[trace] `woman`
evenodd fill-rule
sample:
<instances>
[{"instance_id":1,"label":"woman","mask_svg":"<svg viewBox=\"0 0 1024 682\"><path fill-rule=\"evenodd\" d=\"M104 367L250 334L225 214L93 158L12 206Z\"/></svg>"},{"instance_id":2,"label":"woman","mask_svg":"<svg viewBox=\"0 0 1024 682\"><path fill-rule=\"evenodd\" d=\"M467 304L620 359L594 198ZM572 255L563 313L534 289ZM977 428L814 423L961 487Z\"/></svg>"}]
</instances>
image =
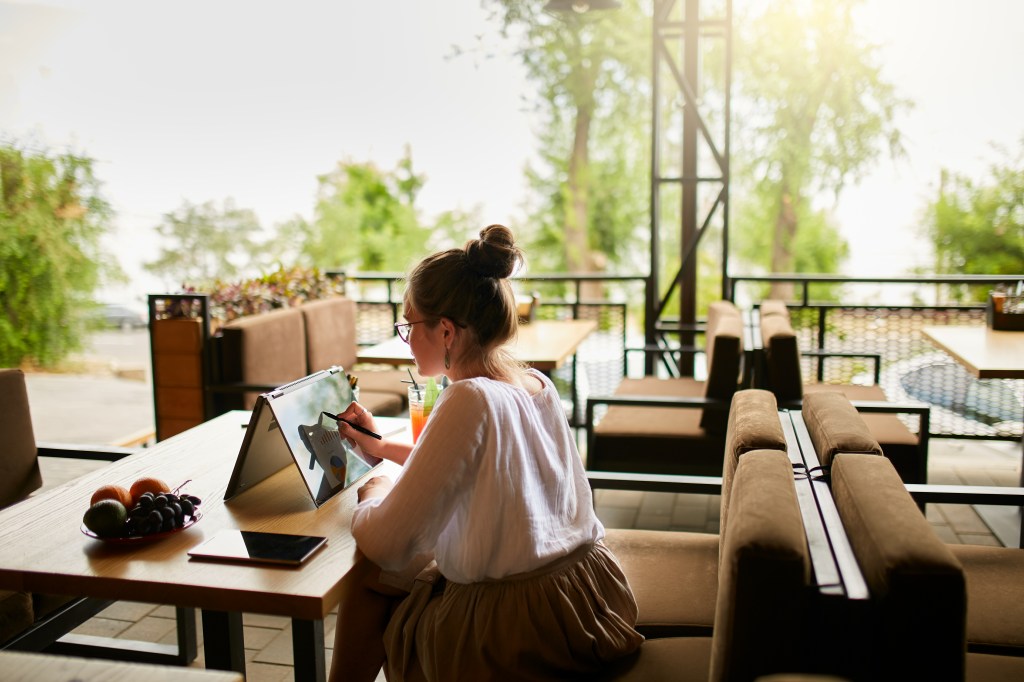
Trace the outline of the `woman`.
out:
<instances>
[{"instance_id":1,"label":"woman","mask_svg":"<svg viewBox=\"0 0 1024 682\"><path fill-rule=\"evenodd\" d=\"M559 679L593 673L638 648L643 638L635 631L636 603L616 559L601 543L605 530L594 513L590 488L557 391L547 377L516 362L504 345L516 335L518 320L514 295L507 279L523 261L509 228L491 224L463 248L435 253L415 267L408 278L404 301L405 324L396 325L400 336L409 343L420 375L446 375L453 383L441 393L416 446L369 438L339 421L339 432L365 452L405 465L396 483L379 476L362 485L351 528L362 556L346 578L338 619L331 679L373 680L384 661L389 680ZM374 430L372 415L355 402L341 416Z\"/></svg>"}]
</instances>

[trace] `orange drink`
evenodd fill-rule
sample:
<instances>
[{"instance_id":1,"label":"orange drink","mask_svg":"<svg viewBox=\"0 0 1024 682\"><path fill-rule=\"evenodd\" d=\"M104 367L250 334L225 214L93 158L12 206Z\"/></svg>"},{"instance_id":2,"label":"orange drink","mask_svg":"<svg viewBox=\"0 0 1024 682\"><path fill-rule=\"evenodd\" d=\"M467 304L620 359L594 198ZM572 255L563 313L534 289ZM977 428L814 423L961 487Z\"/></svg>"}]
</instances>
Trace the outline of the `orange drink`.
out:
<instances>
[{"instance_id":1,"label":"orange drink","mask_svg":"<svg viewBox=\"0 0 1024 682\"><path fill-rule=\"evenodd\" d=\"M408 387L408 396L409 410L413 440L414 444L417 441L426 423L429 413L425 408L425 391L422 385L415 387L412 386Z\"/></svg>"}]
</instances>

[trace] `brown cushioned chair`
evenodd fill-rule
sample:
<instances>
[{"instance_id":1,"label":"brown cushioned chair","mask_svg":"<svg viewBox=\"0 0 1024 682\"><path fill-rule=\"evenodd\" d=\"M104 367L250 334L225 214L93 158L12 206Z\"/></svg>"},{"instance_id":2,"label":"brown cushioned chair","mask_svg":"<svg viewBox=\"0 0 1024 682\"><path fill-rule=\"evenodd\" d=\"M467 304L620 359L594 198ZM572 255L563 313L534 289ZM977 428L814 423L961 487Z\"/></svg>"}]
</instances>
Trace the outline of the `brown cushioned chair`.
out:
<instances>
[{"instance_id":1,"label":"brown cushioned chair","mask_svg":"<svg viewBox=\"0 0 1024 682\"><path fill-rule=\"evenodd\" d=\"M586 409L587 446L587 467L592 470L702 475L720 475L722 471L722 455L730 400L740 386L744 331L742 317L733 304L727 301L717 301L709 307L705 336L708 376L706 382L690 378L624 378L612 396L589 396ZM595 407L607 404L608 410L595 424Z\"/></svg>"},{"instance_id":2,"label":"brown cushioned chair","mask_svg":"<svg viewBox=\"0 0 1024 682\"><path fill-rule=\"evenodd\" d=\"M637 598L639 609L638 629L648 637L710 634L715 618L715 605L719 574L720 542L725 533L669 532L648 530L608 528L605 542L618 557ZM721 528L725 529L732 495L733 474L741 457L748 453L785 452L787 445L780 423L774 397L766 391L746 390L735 393L729 414L722 479L705 480L702 488L696 480L689 492L720 493ZM596 488L602 486L595 471L589 473Z\"/></svg>"},{"instance_id":3,"label":"brown cushioned chair","mask_svg":"<svg viewBox=\"0 0 1024 682\"><path fill-rule=\"evenodd\" d=\"M1002 491L961 486L905 485L886 458L866 456L878 450L864 421L845 398L837 394L818 394L805 398L803 412L809 435L825 466L830 467L834 500L874 599L880 625L868 625L864 633L874 633L873 645L896 659L896 666L869 673L892 679L964 679L964 643L966 639L966 680L1024 680L1024 549L951 544L942 544L914 502L1023 503L1024 491L1018 487Z\"/></svg>"},{"instance_id":4,"label":"brown cushioned chair","mask_svg":"<svg viewBox=\"0 0 1024 682\"><path fill-rule=\"evenodd\" d=\"M93 460L114 461L130 455L133 449L114 446L88 446L51 444L37 445L33 429L25 376L20 369L0 369L0 438L4 444L0 460L0 509L26 499L44 484L37 459L41 456ZM64 596L0 590L0 648L35 650L51 646L56 638L92 617L109 605L109 601L90 599L75 599ZM175 662L186 664L196 657L195 626L187 631L179 630L179 654ZM180 609L177 617L194 619L194 609ZM97 649L81 651L82 655L96 655Z\"/></svg>"},{"instance_id":5,"label":"brown cushioned chair","mask_svg":"<svg viewBox=\"0 0 1024 682\"><path fill-rule=\"evenodd\" d=\"M808 394L825 391L838 391L855 403L872 435L881 444L884 455L891 460L905 482L924 483L927 479L928 432L930 427L930 408L922 404L914 405L896 404L889 402L882 388L876 384L867 386L849 384L805 383L802 376L801 355L813 355L820 358L851 355L823 352L801 353L797 338L784 304L778 301L766 301L761 304L762 310L767 307L768 313L762 312L759 322L762 347L762 361L757 386L773 391L781 406L799 407L803 398ZM918 416L919 434L914 434L900 419L897 414L914 414Z\"/></svg>"},{"instance_id":6,"label":"brown cushioned chair","mask_svg":"<svg viewBox=\"0 0 1024 682\"><path fill-rule=\"evenodd\" d=\"M712 637L671 637L644 641L637 655L618 664L609 679L626 681L753 680L768 674L805 671L808 659L806 648L814 629L810 561L789 458L779 451L740 458L735 471L732 512L726 522L721 569L719 575ZM679 588L689 577L680 574L674 582L664 586L666 593Z\"/></svg>"}]
</instances>

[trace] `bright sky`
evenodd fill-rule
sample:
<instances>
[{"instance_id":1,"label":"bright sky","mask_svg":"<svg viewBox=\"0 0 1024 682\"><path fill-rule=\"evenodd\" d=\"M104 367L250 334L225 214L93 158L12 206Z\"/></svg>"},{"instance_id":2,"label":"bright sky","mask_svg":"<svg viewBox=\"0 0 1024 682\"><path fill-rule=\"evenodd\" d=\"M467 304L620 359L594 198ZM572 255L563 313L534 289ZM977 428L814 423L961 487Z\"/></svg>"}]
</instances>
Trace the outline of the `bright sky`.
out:
<instances>
[{"instance_id":1,"label":"bright sky","mask_svg":"<svg viewBox=\"0 0 1024 682\"><path fill-rule=\"evenodd\" d=\"M501 42L478 0L388 0L384 2L281 0L0 0L0 137L86 153L98 160L97 171L117 215L117 233L110 243L134 281L132 291L115 294L126 301L174 285L151 280L136 264L154 248L153 225L185 200L195 203L233 198L238 206L254 209L265 227L312 211L317 175L329 171L338 160L371 161L390 170L409 144L417 170L428 177L419 203L427 216L451 208L481 207L486 222L514 221L526 197L523 170L535 143L526 102L533 96L509 44ZM846 272L858 275L896 275L927 259L914 228L924 203L933 195L942 165L979 177L995 155L991 141L1015 148L1024 131L1024 94L1017 69L1024 60L1024 44L1017 35L1024 24L1024 4L1015 0L869 0L863 14L872 39L885 45L886 75L918 105L901 120L909 156L898 164L882 163L863 184L846 191L835 212L854 251ZM451 45L476 46L481 35L486 52L450 60Z\"/></svg>"}]
</instances>

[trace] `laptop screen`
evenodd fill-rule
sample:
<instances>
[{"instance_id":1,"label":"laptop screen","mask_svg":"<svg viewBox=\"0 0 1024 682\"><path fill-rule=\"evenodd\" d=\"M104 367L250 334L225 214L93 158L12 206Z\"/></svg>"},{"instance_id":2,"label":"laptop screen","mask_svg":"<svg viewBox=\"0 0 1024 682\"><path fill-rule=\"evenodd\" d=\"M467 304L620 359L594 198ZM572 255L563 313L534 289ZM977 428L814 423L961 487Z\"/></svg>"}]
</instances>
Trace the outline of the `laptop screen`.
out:
<instances>
[{"instance_id":1,"label":"laptop screen","mask_svg":"<svg viewBox=\"0 0 1024 682\"><path fill-rule=\"evenodd\" d=\"M294 461L314 502L318 506L368 472L377 462L366 460L357 455L339 434L334 420L322 415L323 410L338 415L352 402L352 390L342 369L336 366L259 396L225 499L239 493L287 465L289 460ZM291 458L281 456L287 451Z\"/></svg>"}]
</instances>

